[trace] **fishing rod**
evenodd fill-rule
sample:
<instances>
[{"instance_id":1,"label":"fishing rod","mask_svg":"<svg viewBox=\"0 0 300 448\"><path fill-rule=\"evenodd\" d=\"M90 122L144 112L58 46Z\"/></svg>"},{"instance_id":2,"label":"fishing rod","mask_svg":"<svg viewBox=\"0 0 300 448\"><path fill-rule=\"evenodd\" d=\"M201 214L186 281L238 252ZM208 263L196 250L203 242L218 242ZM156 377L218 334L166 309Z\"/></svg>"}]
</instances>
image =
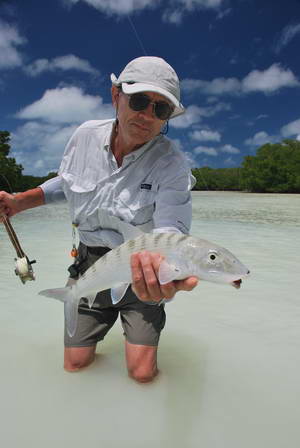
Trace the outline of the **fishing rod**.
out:
<instances>
[{"instance_id":1,"label":"fishing rod","mask_svg":"<svg viewBox=\"0 0 300 448\"><path fill-rule=\"evenodd\" d=\"M15 273L25 285L26 281L30 281L35 280L34 272L32 268L32 264L36 263L36 260L30 261L21 246L17 236L9 219L4 213L0 214L3 221L4 226L8 234L10 240L16 250L17 258L15 258ZM11 186L8 180L4 175L0 173L0 175L6 182L11 192L12 192Z\"/></svg>"},{"instance_id":2,"label":"fishing rod","mask_svg":"<svg viewBox=\"0 0 300 448\"><path fill-rule=\"evenodd\" d=\"M31 261L29 259L23 250L21 246L17 236L9 219L6 215L2 214L3 223L8 234L10 240L16 250L17 258L15 258L15 274L19 277L24 285L27 281L35 280L34 271L33 273L32 264L36 263L36 259Z\"/></svg>"},{"instance_id":3,"label":"fishing rod","mask_svg":"<svg viewBox=\"0 0 300 448\"><path fill-rule=\"evenodd\" d=\"M27 281L35 280L34 271L33 273L32 264L36 263L36 260L29 261L29 259L23 250L21 246L17 236L9 219L6 215L2 214L3 223L8 234L10 240L16 250L17 258L15 258L15 273L20 279L24 285Z\"/></svg>"}]
</instances>

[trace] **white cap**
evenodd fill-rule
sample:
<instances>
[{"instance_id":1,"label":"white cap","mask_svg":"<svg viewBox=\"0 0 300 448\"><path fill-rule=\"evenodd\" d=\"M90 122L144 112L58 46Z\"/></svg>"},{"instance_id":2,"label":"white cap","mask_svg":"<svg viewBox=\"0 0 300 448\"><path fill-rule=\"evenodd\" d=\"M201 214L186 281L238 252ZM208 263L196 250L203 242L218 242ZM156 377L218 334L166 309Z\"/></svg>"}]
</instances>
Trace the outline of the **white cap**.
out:
<instances>
[{"instance_id":1,"label":"white cap","mask_svg":"<svg viewBox=\"0 0 300 448\"><path fill-rule=\"evenodd\" d=\"M111 74L111 80L114 85L119 86L121 85L124 93L130 94L147 91L158 93L164 96L171 101L175 108L171 118L173 118L186 112L183 106L180 102L180 89L178 76L172 67L162 58L150 56L144 56L134 59L128 63L118 78L113 74Z\"/></svg>"}]
</instances>

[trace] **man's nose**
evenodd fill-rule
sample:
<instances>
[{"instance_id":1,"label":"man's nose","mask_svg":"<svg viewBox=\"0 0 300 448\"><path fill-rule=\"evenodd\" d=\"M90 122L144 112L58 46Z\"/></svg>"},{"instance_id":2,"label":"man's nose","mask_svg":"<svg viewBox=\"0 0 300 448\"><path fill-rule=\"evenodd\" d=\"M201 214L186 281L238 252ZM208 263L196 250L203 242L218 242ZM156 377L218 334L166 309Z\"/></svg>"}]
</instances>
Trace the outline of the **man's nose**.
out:
<instances>
[{"instance_id":1,"label":"man's nose","mask_svg":"<svg viewBox=\"0 0 300 448\"><path fill-rule=\"evenodd\" d=\"M153 119L155 118L154 105L154 103L149 103L147 107L147 108L143 109L145 110L140 111L145 117Z\"/></svg>"}]
</instances>

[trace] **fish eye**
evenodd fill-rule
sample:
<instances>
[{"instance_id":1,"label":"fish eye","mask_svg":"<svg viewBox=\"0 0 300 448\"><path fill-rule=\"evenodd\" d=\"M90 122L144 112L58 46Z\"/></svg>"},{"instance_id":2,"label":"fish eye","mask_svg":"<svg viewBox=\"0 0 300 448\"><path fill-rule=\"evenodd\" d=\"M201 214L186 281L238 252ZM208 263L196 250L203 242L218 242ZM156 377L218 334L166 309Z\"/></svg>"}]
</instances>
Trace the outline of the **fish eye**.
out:
<instances>
[{"instance_id":1,"label":"fish eye","mask_svg":"<svg viewBox=\"0 0 300 448\"><path fill-rule=\"evenodd\" d=\"M217 258L218 254L214 252L210 252L209 255L209 260L211 261L215 261Z\"/></svg>"}]
</instances>

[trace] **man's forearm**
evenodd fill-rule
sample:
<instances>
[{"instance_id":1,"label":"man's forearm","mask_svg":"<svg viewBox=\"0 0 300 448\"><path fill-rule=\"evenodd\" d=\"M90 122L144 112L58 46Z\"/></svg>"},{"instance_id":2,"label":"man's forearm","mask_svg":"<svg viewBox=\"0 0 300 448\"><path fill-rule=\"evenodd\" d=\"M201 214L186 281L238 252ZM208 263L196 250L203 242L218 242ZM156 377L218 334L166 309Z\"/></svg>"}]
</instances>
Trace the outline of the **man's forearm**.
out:
<instances>
[{"instance_id":1,"label":"man's forearm","mask_svg":"<svg viewBox=\"0 0 300 448\"><path fill-rule=\"evenodd\" d=\"M32 208L40 206L45 204L45 200L43 190L39 187L35 188L27 191L15 194L14 196L17 206L19 212Z\"/></svg>"}]
</instances>

